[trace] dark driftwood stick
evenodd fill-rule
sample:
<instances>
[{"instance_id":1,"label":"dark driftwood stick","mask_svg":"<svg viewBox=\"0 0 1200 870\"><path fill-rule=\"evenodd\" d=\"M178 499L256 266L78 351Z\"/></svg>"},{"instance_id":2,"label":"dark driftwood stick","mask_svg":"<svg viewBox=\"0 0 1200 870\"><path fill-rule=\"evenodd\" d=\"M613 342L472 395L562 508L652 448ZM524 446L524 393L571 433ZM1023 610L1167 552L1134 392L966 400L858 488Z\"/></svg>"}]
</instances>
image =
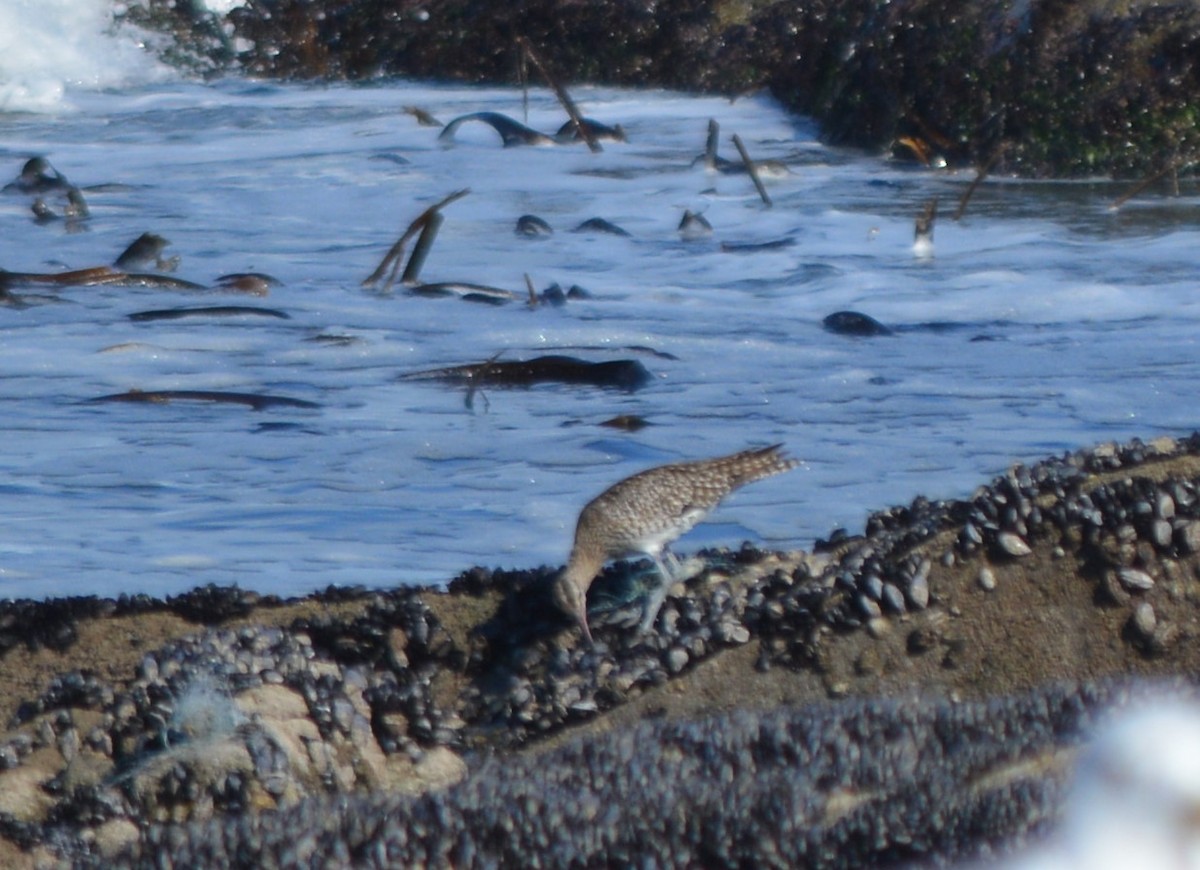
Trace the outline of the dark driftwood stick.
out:
<instances>
[{"instance_id":1,"label":"dark driftwood stick","mask_svg":"<svg viewBox=\"0 0 1200 870\"><path fill-rule=\"evenodd\" d=\"M383 288L387 291L394 284L404 250L409 239L424 227L434 214L447 205L469 193L469 189L462 189L451 194L423 211L409 226L405 232L392 246L379 265L369 277L362 282L363 286L370 287L375 285L390 268L390 275Z\"/></svg>"},{"instance_id":2,"label":"dark driftwood stick","mask_svg":"<svg viewBox=\"0 0 1200 870\"><path fill-rule=\"evenodd\" d=\"M530 307L536 307L538 304L538 299L533 282L528 273L526 272L524 276L528 292L528 303Z\"/></svg>"},{"instance_id":3,"label":"dark driftwood stick","mask_svg":"<svg viewBox=\"0 0 1200 870\"><path fill-rule=\"evenodd\" d=\"M527 66L527 54L523 46L519 53L518 68L518 78L522 91L523 122L527 125L529 124L528 107L529 109L529 100Z\"/></svg>"},{"instance_id":4,"label":"dark driftwood stick","mask_svg":"<svg viewBox=\"0 0 1200 870\"><path fill-rule=\"evenodd\" d=\"M735 145L762 200L767 207L771 207L773 204L759 176L756 165L749 156L739 136L735 133L732 138Z\"/></svg>"},{"instance_id":5,"label":"dark driftwood stick","mask_svg":"<svg viewBox=\"0 0 1200 870\"><path fill-rule=\"evenodd\" d=\"M1168 162L1164 168L1146 178L1132 189L1114 201L1109 209L1116 210L1123 206L1126 202L1169 173L1190 162L1181 157L1177 157Z\"/></svg>"},{"instance_id":6,"label":"dark driftwood stick","mask_svg":"<svg viewBox=\"0 0 1200 870\"><path fill-rule=\"evenodd\" d=\"M964 193L959 202L958 208L953 216L953 220L958 221L964 215L967 205L978 187L991 171L999 160L1008 146L1008 142L1001 142L986 163L980 167L975 178Z\"/></svg>"},{"instance_id":7,"label":"dark driftwood stick","mask_svg":"<svg viewBox=\"0 0 1200 870\"><path fill-rule=\"evenodd\" d=\"M553 78L537 56L527 38L518 36L518 42L526 56L536 67L548 83L591 151L595 153L603 150L584 122L581 114L566 90Z\"/></svg>"}]
</instances>

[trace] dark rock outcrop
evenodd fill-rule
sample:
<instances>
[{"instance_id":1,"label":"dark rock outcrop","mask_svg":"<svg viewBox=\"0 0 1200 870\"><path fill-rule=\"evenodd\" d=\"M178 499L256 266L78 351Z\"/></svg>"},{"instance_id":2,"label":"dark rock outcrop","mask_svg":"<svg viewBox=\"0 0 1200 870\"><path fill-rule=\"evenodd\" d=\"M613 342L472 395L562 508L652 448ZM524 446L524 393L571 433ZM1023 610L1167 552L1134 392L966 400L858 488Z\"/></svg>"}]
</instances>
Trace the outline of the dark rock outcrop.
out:
<instances>
[{"instance_id":1,"label":"dark rock outcrop","mask_svg":"<svg viewBox=\"0 0 1200 870\"><path fill-rule=\"evenodd\" d=\"M514 4L449 0L430 2L251 0L220 21L198 5L151 0L148 6L130 5L122 17L173 34L169 59L207 71L240 69L260 76L356 80L395 75L477 82L516 82L518 66L517 37L525 37L562 80L737 93L765 86L794 110L815 116L830 142L880 150L907 136L954 162L982 164L1000 156L999 169L1031 175L1141 175L1176 163L1186 166L1197 148L1196 107L1200 86L1200 9L1193 2L1104 4L1082 0L1039 0L1018 4L990 0L950 5L933 0L815 0L807 3L670 0L595 4L537 0Z\"/></svg>"}]
</instances>

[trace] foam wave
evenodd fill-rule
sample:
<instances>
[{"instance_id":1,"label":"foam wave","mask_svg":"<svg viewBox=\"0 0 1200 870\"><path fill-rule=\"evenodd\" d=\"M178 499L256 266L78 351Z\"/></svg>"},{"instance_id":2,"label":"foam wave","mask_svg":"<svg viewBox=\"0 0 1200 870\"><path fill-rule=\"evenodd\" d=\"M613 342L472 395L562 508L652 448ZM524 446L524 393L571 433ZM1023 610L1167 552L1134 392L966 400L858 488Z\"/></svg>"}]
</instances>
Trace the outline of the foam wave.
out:
<instances>
[{"instance_id":1,"label":"foam wave","mask_svg":"<svg viewBox=\"0 0 1200 870\"><path fill-rule=\"evenodd\" d=\"M147 49L146 34L131 27L114 28L112 0L19 0L0 4L0 112L51 112L70 107L68 94L73 90L88 91L164 80L174 74Z\"/></svg>"}]
</instances>

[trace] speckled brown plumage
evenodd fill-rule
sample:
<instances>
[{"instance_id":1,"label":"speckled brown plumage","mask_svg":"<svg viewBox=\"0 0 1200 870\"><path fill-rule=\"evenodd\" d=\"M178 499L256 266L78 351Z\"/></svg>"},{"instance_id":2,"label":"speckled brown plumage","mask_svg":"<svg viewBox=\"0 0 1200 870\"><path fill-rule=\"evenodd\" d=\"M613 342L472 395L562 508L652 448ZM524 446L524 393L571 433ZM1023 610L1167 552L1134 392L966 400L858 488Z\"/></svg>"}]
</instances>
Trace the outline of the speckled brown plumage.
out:
<instances>
[{"instance_id":1,"label":"speckled brown plumage","mask_svg":"<svg viewBox=\"0 0 1200 870\"><path fill-rule=\"evenodd\" d=\"M555 581L555 599L559 606L578 620L586 637L591 638L586 617L586 592L606 561L634 554L646 554L654 560L662 575L662 586L649 597L642 623L643 630L651 626L674 575L661 560L665 555L673 569L679 567L665 547L704 518L722 499L741 486L783 472L799 464L781 453L781 444L716 458L651 468L620 481L589 502L580 513L573 547L567 566Z\"/></svg>"}]
</instances>

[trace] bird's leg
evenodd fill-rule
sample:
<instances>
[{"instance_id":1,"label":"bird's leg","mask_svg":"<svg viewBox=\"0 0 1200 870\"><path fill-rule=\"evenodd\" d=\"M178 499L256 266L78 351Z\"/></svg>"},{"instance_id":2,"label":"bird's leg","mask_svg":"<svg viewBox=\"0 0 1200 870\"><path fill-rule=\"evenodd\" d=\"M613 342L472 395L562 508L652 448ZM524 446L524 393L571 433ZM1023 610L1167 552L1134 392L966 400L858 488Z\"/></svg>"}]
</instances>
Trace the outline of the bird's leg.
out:
<instances>
[{"instance_id":1,"label":"bird's leg","mask_svg":"<svg viewBox=\"0 0 1200 870\"><path fill-rule=\"evenodd\" d=\"M651 554L661 576L661 581L659 586L648 594L644 606L643 617L639 627L639 632L646 632L652 627L679 568L678 560L667 550L663 553L668 559L671 569L664 562L662 556L655 554Z\"/></svg>"}]
</instances>

